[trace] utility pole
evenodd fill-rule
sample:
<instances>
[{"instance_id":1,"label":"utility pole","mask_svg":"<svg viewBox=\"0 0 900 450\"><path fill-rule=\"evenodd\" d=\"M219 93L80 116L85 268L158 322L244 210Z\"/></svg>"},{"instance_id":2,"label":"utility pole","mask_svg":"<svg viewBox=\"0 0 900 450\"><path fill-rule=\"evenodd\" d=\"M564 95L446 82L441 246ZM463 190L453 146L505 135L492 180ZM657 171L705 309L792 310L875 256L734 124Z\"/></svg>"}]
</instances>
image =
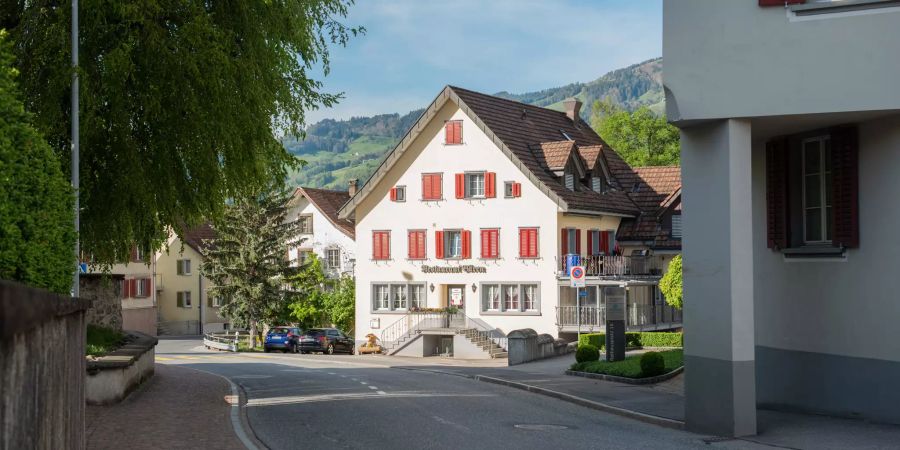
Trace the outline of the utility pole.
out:
<instances>
[{"instance_id":1,"label":"utility pole","mask_svg":"<svg viewBox=\"0 0 900 450\"><path fill-rule=\"evenodd\" d=\"M78 0L72 0L71 6L72 10L71 28L72 64L73 69L72 78L71 107L71 181L75 196L74 209L74 223L76 238L74 251L75 257L75 268L73 277L72 296L79 297L79 277L81 268L80 259L80 199L79 156L80 145L79 138L79 78L78 73L79 61L78 52L79 48L78 25Z\"/></svg>"}]
</instances>

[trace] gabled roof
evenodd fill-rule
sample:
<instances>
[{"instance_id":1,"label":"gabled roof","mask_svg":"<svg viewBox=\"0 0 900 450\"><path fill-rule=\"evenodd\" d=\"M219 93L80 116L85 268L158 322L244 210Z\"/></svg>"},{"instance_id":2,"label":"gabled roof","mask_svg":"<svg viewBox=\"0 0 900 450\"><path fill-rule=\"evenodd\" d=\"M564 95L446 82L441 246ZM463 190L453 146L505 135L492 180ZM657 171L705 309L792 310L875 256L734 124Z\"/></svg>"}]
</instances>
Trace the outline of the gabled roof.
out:
<instances>
[{"instance_id":1,"label":"gabled roof","mask_svg":"<svg viewBox=\"0 0 900 450\"><path fill-rule=\"evenodd\" d=\"M300 196L304 197L314 206L340 231L352 239L355 239L355 224L350 220L340 218L338 214L341 208L350 198L348 191L320 189L307 187L298 187L295 191L294 195L289 204L295 203L296 199Z\"/></svg>"},{"instance_id":2,"label":"gabled roof","mask_svg":"<svg viewBox=\"0 0 900 450\"><path fill-rule=\"evenodd\" d=\"M345 218L351 215L360 201L368 195L391 168L445 103L454 102L522 172L527 178L565 212L618 215L632 217L638 214L639 210L623 191L611 190L602 194L586 189L568 190L545 163L543 155L537 157L531 147L544 143L564 140L572 142L574 146L607 146L597 134L581 119L571 120L565 113L522 103L447 85L425 110L422 115L393 150L385 157L381 165L359 191L340 211L340 216ZM616 153L610 149L608 153Z\"/></svg>"},{"instance_id":3,"label":"gabled roof","mask_svg":"<svg viewBox=\"0 0 900 450\"><path fill-rule=\"evenodd\" d=\"M681 239L671 238L671 230L662 227L661 217L665 211L672 207L680 209L681 191L681 174L680 167L674 166L657 166L655 167L637 167L633 169L630 176L624 176L619 179L623 186L637 205L641 207L642 213L639 217L632 219L625 219L621 222L617 236L617 240L628 241L652 241L651 246L658 249L681 249Z\"/></svg>"},{"instance_id":4,"label":"gabled roof","mask_svg":"<svg viewBox=\"0 0 900 450\"><path fill-rule=\"evenodd\" d=\"M533 151L538 158L542 158L545 166L552 171L560 171L565 168L575 147L575 141L563 140L565 141L559 141L545 142L531 146Z\"/></svg>"},{"instance_id":5,"label":"gabled roof","mask_svg":"<svg viewBox=\"0 0 900 450\"><path fill-rule=\"evenodd\" d=\"M587 146L582 146L578 147L578 151L585 162L588 170L593 170L596 164L603 149L603 145L591 145Z\"/></svg>"},{"instance_id":6,"label":"gabled roof","mask_svg":"<svg viewBox=\"0 0 900 450\"><path fill-rule=\"evenodd\" d=\"M206 250L215 246L214 241L216 237L216 233L209 222L207 222L194 227L183 230L183 234L182 241L202 255L205 255Z\"/></svg>"}]
</instances>

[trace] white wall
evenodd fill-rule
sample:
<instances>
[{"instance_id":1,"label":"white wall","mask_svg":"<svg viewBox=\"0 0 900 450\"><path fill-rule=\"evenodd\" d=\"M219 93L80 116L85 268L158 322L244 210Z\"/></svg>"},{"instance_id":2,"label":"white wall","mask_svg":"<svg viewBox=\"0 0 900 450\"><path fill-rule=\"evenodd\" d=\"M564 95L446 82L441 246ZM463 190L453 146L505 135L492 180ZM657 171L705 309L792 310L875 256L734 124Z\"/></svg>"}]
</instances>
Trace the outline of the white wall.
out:
<instances>
[{"instance_id":1,"label":"white wall","mask_svg":"<svg viewBox=\"0 0 900 450\"><path fill-rule=\"evenodd\" d=\"M325 248L337 247L341 249L341 269L335 273L328 273L332 276L347 272L352 272L355 258L355 241L339 229L317 208L305 198L299 198L296 205L289 210L288 215L289 220L296 220L300 215L312 214L313 220L313 234L303 234L300 239L306 239L298 246L303 249L312 249L322 261L323 267L325 269ZM291 248L291 259L295 260L297 256L296 247Z\"/></svg>"}]
</instances>

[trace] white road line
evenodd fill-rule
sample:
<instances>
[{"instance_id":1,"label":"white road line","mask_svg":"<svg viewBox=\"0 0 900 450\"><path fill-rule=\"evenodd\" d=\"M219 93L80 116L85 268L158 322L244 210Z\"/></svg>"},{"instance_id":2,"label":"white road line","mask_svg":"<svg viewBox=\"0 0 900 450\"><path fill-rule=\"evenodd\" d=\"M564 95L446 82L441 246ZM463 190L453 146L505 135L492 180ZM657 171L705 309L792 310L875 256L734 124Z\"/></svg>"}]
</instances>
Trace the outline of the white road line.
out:
<instances>
[{"instance_id":1,"label":"white road line","mask_svg":"<svg viewBox=\"0 0 900 450\"><path fill-rule=\"evenodd\" d=\"M329 375L335 375L335 373L331 372L326 373Z\"/></svg>"},{"instance_id":2,"label":"white road line","mask_svg":"<svg viewBox=\"0 0 900 450\"><path fill-rule=\"evenodd\" d=\"M378 388L375 386L368 386L369 388L373 390L377 390Z\"/></svg>"},{"instance_id":3,"label":"white road line","mask_svg":"<svg viewBox=\"0 0 900 450\"><path fill-rule=\"evenodd\" d=\"M386 395L386 392L382 391L378 390L380 391L377 391L377 394L382 395Z\"/></svg>"},{"instance_id":4,"label":"white road line","mask_svg":"<svg viewBox=\"0 0 900 450\"><path fill-rule=\"evenodd\" d=\"M360 382L361 384L365 385L369 384L366 382Z\"/></svg>"}]
</instances>

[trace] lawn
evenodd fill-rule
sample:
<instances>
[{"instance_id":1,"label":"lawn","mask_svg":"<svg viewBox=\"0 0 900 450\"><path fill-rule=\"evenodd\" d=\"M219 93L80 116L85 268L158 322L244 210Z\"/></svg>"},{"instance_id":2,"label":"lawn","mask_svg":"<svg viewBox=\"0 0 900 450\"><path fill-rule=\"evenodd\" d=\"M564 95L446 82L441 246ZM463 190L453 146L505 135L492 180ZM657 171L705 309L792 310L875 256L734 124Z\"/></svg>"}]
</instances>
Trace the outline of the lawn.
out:
<instances>
[{"instance_id":1,"label":"lawn","mask_svg":"<svg viewBox=\"0 0 900 450\"><path fill-rule=\"evenodd\" d=\"M86 354L90 356L101 356L114 350L123 343L125 335L118 331L107 328L94 325L88 325L87 328Z\"/></svg>"},{"instance_id":2,"label":"lawn","mask_svg":"<svg viewBox=\"0 0 900 450\"><path fill-rule=\"evenodd\" d=\"M640 365L640 354L627 357L624 361L608 362L603 360L580 363L576 363L571 366L570 370L592 373L604 374L629 378L643 378ZM669 350L660 352L665 360L665 374L683 365L683 349Z\"/></svg>"}]
</instances>

